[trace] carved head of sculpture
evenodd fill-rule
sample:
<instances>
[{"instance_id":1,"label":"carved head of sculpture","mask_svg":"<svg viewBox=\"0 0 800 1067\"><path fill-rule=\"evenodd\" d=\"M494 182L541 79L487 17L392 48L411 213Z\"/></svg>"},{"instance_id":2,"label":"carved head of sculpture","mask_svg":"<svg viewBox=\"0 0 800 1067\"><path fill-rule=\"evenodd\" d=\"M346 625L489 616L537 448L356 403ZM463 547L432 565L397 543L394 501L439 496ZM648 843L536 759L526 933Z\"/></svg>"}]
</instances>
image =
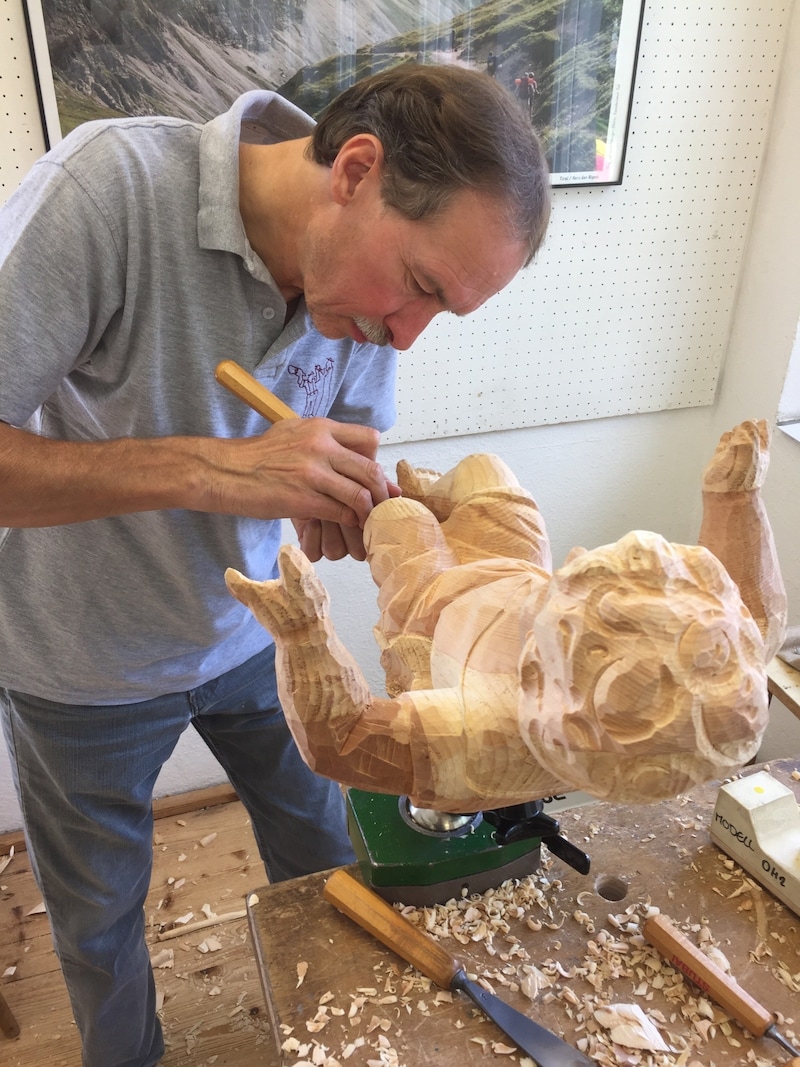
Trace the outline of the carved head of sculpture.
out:
<instances>
[{"instance_id":1,"label":"carved head of sculpture","mask_svg":"<svg viewBox=\"0 0 800 1067\"><path fill-rule=\"evenodd\" d=\"M520 665L523 736L531 749L549 768L596 795L624 801L649 795L655 800L674 795L696 783L737 769L754 755L767 721L763 640L733 581L713 554L701 547L671 544L655 533L634 531L614 544L576 553L553 576L524 645Z\"/></svg>"}]
</instances>

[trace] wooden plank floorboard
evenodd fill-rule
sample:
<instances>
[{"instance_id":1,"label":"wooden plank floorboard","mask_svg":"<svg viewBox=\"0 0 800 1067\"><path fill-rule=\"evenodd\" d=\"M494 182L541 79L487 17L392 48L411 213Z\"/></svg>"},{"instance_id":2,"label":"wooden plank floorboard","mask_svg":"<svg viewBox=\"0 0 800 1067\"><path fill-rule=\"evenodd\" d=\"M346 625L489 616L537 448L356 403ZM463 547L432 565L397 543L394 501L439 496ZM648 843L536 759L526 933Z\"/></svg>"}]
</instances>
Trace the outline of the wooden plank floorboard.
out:
<instances>
[{"instance_id":1,"label":"wooden plank floorboard","mask_svg":"<svg viewBox=\"0 0 800 1067\"><path fill-rule=\"evenodd\" d=\"M210 798L214 807L185 811L179 796L160 802L164 815L155 822L153 871L145 911L151 957L166 964L154 967L157 989L163 1000L161 1016L168 1048L161 1067L257 1067L271 1063L272 1040L246 919L236 919L159 941L159 931L175 928L175 920L192 912L190 924L206 918L206 910L219 915L244 909L246 896L267 882L246 812L238 801L217 803L226 793L199 794L197 802ZM6 1067L80 1067L80 1049L64 983L52 947L47 916L26 914L41 901L30 868L27 853L19 848L0 878L0 974L15 966L14 974L0 979L0 988L21 1026L21 1036L11 1041L0 1036L0 1062Z\"/></svg>"}]
</instances>

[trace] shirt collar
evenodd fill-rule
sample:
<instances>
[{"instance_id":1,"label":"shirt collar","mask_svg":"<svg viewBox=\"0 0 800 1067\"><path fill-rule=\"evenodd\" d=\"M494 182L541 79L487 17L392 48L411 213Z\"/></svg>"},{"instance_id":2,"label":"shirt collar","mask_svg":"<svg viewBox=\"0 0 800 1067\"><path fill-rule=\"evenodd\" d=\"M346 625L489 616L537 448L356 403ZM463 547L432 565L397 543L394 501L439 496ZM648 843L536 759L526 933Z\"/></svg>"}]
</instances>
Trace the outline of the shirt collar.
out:
<instances>
[{"instance_id":1,"label":"shirt collar","mask_svg":"<svg viewBox=\"0 0 800 1067\"><path fill-rule=\"evenodd\" d=\"M241 95L228 111L208 122L202 129L200 144L200 173L198 227L198 240L201 248L229 251L241 256L247 268L258 280L273 284L273 279L247 239L239 208L239 142L270 144L307 137L313 129L314 121L289 101L274 92L257 90Z\"/></svg>"}]
</instances>

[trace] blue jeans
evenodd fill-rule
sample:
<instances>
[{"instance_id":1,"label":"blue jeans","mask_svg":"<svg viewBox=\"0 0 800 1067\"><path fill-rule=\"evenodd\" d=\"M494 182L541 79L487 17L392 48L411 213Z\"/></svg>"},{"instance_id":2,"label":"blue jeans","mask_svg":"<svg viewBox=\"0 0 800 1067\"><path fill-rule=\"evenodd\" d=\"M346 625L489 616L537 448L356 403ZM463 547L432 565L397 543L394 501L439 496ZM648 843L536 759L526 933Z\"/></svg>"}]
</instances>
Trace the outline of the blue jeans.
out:
<instances>
[{"instance_id":1,"label":"blue jeans","mask_svg":"<svg viewBox=\"0 0 800 1067\"><path fill-rule=\"evenodd\" d=\"M155 989L144 933L144 908L152 867L152 790L158 774L189 722L193 724L218 759L248 811L269 880L277 881L352 862L355 858L348 838L340 787L312 773L302 761L289 733L278 701L274 665L274 645L245 664L193 690L130 705L71 706L0 689L0 709L22 809L32 868L47 907L55 944L82 1039L84 1067L153 1067L163 1055L164 1042L155 1010Z\"/></svg>"}]
</instances>

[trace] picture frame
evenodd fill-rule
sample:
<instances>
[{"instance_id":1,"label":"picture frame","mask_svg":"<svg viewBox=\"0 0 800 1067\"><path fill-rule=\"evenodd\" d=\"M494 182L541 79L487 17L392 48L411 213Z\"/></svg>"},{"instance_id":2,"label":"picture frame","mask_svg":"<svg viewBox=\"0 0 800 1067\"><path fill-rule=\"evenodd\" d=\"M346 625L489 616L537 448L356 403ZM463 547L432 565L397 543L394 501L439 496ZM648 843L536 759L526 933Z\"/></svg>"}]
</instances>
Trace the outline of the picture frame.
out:
<instances>
[{"instance_id":1,"label":"picture frame","mask_svg":"<svg viewBox=\"0 0 800 1067\"><path fill-rule=\"evenodd\" d=\"M24 0L47 147L81 122L94 118L142 114L167 114L204 121L225 110L240 93L257 87L276 90L314 117L342 88L371 73L402 62L456 63L482 70L503 84L527 114L541 138L555 187L613 185L622 181L645 0L442 0L435 4L414 0L404 4L381 0L230 0L222 6L209 0L174 0L166 9L148 0L114 0L103 4L71 0Z\"/></svg>"}]
</instances>

